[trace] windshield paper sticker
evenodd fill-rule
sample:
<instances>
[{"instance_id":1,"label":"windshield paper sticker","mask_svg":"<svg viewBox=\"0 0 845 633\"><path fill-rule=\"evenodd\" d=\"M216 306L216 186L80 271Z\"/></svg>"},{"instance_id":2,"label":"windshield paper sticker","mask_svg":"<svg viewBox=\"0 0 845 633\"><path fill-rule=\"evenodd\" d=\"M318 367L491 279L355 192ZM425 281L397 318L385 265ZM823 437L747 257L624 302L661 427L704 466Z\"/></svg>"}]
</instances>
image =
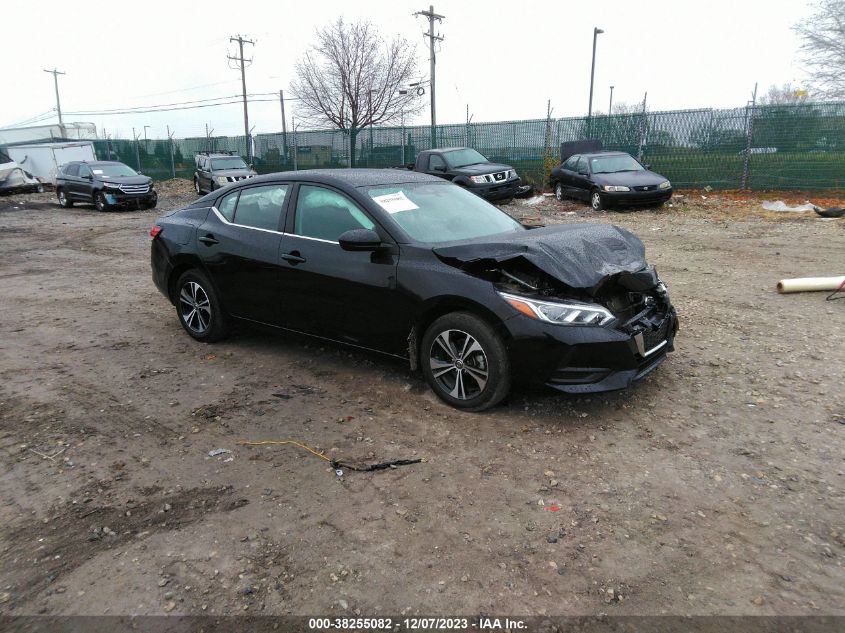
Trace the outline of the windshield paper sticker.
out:
<instances>
[{"instance_id":1,"label":"windshield paper sticker","mask_svg":"<svg viewBox=\"0 0 845 633\"><path fill-rule=\"evenodd\" d=\"M94 169L92 170L94 174L99 174L97 175L103 174L103 170Z\"/></svg>"},{"instance_id":2,"label":"windshield paper sticker","mask_svg":"<svg viewBox=\"0 0 845 633\"><path fill-rule=\"evenodd\" d=\"M418 209L419 207L406 197L403 191L377 196L373 198L384 210L392 214L410 210Z\"/></svg>"}]
</instances>

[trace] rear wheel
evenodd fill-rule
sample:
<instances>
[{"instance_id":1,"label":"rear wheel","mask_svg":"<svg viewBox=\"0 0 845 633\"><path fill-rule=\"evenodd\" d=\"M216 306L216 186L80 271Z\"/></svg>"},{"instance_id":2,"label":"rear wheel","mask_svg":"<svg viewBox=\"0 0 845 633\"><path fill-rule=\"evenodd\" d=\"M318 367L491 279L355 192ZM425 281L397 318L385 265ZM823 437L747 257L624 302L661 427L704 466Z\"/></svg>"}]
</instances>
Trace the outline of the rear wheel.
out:
<instances>
[{"instance_id":1,"label":"rear wheel","mask_svg":"<svg viewBox=\"0 0 845 633\"><path fill-rule=\"evenodd\" d=\"M201 190L199 182L199 180L195 175L194 180L194 182L195 190L198 195L201 195Z\"/></svg>"},{"instance_id":2,"label":"rear wheel","mask_svg":"<svg viewBox=\"0 0 845 633\"><path fill-rule=\"evenodd\" d=\"M437 396L454 407L471 411L481 411L497 405L508 393L511 381L509 360L503 340L487 322L469 312L454 312L438 318L428 329L423 337L421 349L421 363L424 375L428 383Z\"/></svg>"},{"instance_id":3,"label":"rear wheel","mask_svg":"<svg viewBox=\"0 0 845 633\"><path fill-rule=\"evenodd\" d=\"M562 183L558 182L555 185L554 192L555 198L559 201L563 201L565 197L563 188Z\"/></svg>"},{"instance_id":4,"label":"rear wheel","mask_svg":"<svg viewBox=\"0 0 845 633\"><path fill-rule=\"evenodd\" d=\"M215 342L225 337L228 332L228 325L218 297L214 288L206 276L198 270L189 270L180 276L176 286L176 308L179 321L188 334L197 340L205 342Z\"/></svg>"},{"instance_id":5,"label":"rear wheel","mask_svg":"<svg viewBox=\"0 0 845 633\"><path fill-rule=\"evenodd\" d=\"M66 192L64 188L58 188L57 191L57 197L59 205L63 208L69 208L73 206L73 201L68 197Z\"/></svg>"},{"instance_id":6,"label":"rear wheel","mask_svg":"<svg viewBox=\"0 0 845 633\"><path fill-rule=\"evenodd\" d=\"M592 191L590 200L590 204L593 210L598 211L602 210L606 208L606 202L601 194L598 189Z\"/></svg>"},{"instance_id":7,"label":"rear wheel","mask_svg":"<svg viewBox=\"0 0 845 633\"><path fill-rule=\"evenodd\" d=\"M98 191L94 193L93 199L93 203L97 211L103 212L108 210L109 206L106 200L104 193L102 191Z\"/></svg>"}]
</instances>

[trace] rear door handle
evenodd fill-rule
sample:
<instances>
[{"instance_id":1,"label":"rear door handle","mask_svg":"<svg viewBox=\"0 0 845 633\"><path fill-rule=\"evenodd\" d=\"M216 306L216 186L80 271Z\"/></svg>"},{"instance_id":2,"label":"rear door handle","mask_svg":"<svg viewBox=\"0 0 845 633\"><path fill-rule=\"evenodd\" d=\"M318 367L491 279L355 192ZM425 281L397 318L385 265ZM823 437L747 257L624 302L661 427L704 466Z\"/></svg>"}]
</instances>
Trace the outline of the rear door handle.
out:
<instances>
[{"instance_id":1,"label":"rear door handle","mask_svg":"<svg viewBox=\"0 0 845 633\"><path fill-rule=\"evenodd\" d=\"M281 258L293 264L303 263L306 262L306 259L300 255L298 251L291 251L293 252L282 254Z\"/></svg>"},{"instance_id":2,"label":"rear door handle","mask_svg":"<svg viewBox=\"0 0 845 633\"><path fill-rule=\"evenodd\" d=\"M218 244L219 242L212 234L208 234L198 238L199 241L205 243L203 244L209 245Z\"/></svg>"}]
</instances>

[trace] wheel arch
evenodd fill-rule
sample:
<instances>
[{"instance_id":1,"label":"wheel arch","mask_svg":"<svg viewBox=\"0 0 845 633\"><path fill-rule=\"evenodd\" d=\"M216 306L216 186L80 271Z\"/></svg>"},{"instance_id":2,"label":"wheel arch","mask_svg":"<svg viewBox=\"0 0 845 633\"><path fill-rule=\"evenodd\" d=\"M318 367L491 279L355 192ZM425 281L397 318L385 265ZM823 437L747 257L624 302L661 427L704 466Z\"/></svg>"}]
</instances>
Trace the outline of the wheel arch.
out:
<instances>
[{"instance_id":1,"label":"wheel arch","mask_svg":"<svg viewBox=\"0 0 845 633\"><path fill-rule=\"evenodd\" d=\"M412 369L417 369L420 355L423 336L434 321L444 315L455 312L468 312L486 321L503 339L506 343L510 339L510 335L502 320L494 311L480 303L468 298L454 295L449 295L433 298L423 303L415 319L408 336L409 346L408 350Z\"/></svg>"},{"instance_id":2,"label":"wheel arch","mask_svg":"<svg viewBox=\"0 0 845 633\"><path fill-rule=\"evenodd\" d=\"M195 269L199 271L208 278L214 289L222 304L223 298L213 278L202 263L198 256L191 254L185 254L178 258L168 276L167 283L168 297L172 304L176 305L176 296L177 290L176 285L178 280L185 272Z\"/></svg>"}]
</instances>

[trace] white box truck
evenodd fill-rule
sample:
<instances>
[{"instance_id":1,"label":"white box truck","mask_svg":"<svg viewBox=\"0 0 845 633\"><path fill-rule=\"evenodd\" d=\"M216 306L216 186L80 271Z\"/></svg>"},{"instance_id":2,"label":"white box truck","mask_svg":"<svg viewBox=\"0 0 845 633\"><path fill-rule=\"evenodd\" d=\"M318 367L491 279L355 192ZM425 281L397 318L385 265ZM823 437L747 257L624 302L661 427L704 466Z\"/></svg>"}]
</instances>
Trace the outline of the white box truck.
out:
<instances>
[{"instance_id":1,"label":"white box truck","mask_svg":"<svg viewBox=\"0 0 845 633\"><path fill-rule=\"evenodd\" d=\"M48 183L55 185L57 168L70 161L92 161L96 160L95 148L90 141L79 141L77 142L50 142L21 145L12 145L5 148L6 153L25 170L33 175L42 183Z\"/></svg>"}]
</instances>

